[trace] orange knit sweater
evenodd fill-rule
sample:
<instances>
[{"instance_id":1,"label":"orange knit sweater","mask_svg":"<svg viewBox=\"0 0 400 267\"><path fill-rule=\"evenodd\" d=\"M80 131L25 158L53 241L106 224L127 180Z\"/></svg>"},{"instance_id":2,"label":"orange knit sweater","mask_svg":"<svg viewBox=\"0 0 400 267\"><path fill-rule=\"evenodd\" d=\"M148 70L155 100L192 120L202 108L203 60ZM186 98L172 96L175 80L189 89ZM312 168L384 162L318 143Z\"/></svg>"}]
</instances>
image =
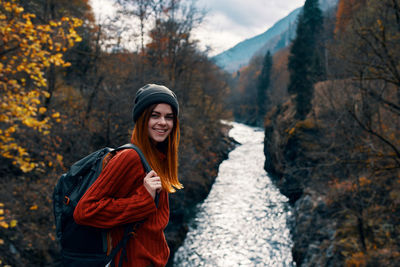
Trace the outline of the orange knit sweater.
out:
<instances>
[{"instance_id":1,"label":"orange knit sweater","mask_svg":"<svg viewBox=\"0 0 400 267\"><path fill-rule=\"evenodd\" d=\"M163 232L169 221L169 209L168 194L164 189L160 192L158 208L156 208L154 200L143 185L143 180L145 173L139 156L136 151L130 149L126 149L118 152L108 163L99 177L84 195L79 202L74 212L74 218L76 223L100 228L111 228L112 246L116 246L123 235L124 229L121 225L137 221L145 220L143 224L139 227L134 238L130 238L127 245L127 260L122 266L148 267L146 266L165 266L169 256L169 249ZM120 253L116 257L116 267L118 264Z\"/></svg>"}]
</instances>

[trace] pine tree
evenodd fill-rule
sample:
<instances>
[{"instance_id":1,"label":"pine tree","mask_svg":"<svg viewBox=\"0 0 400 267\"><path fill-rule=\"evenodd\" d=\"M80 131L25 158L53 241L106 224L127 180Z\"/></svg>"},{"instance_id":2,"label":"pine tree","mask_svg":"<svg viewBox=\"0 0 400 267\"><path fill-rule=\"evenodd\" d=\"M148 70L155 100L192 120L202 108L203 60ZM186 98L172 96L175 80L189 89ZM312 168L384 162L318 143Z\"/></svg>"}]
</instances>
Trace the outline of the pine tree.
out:
<instances>
[{"instance_id":1,"label":"pine tree","mask_svg":"<svg viewBox=\"0 0 400 267\"><path fill-rule=\"evenodd\" d=\"M258 79L257 98L257 124L262 127L262 124L264 117L266 113L266 92L270 84L270 76L272 65L272 57L270 51L268 51L265 56L263 62L262 70L260 75Z\"/></svg>"},{"instance_id":2,"label":"pine tree","mask_svg":"<svg viewBox=\"0 0 400 267\"><path fill-rule=\"evenodd\" d=\"M296 37L293 42L290 52L288 67L290 74L290 80L288 88L289 93L296 96L296 118L303 120L307 115L311 109L311 102L313 94L313 84L323 76L322 59L319 52L320 49L318 40L322 32L323 18L321 10L320 11L318 0L306 0L303 10L298 19L298 24L296 32Z\"/></svg>"}]
</instances>

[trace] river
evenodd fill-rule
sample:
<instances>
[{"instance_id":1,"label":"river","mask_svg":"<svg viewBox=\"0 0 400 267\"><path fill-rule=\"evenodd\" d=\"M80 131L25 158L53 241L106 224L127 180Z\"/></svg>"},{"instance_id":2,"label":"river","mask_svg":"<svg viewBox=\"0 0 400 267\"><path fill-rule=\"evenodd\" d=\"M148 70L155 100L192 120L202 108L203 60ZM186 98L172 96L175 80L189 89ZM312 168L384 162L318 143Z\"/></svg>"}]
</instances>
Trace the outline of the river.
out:
<instances>
[{"instance_id":1,"label":"river","mask_svg":"<svg viewBox=\"0 0 400 267\"><path fill-rule=\"evenodd\" d=\"M197 206L196 215L189 224L189 230L183 244L174 255L174 266L180 267L217 266L225 267L238 266L294 266L291 252L292 242L289 229L287 225L287 221L292 212L286 197L282 195L272 182L263 168L265 157L263 153L263 146L264 132L259 128L254 128L238 123L230 123L233 127L228 134L241 144L231 151L228 158L220 165L218 175L207 198Z\"/></svg>"}]
</instances>

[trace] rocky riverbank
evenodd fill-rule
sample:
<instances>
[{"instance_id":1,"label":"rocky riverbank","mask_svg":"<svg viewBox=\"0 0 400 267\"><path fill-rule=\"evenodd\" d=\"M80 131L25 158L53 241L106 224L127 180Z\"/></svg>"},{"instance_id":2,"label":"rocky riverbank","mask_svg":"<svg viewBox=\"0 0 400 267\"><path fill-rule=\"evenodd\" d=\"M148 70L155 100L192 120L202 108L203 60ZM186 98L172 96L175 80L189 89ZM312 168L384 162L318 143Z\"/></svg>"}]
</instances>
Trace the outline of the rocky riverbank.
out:
<instances>
[{"instance_id":1,"label":"rocky riverbank","mask_svg":"<svg viewBox=\"0 0 400 267\"><path fill-rule=\"evenodd\" d=\"M340 262L333 251L332 243L335 233L335 222L332 218L332 211L326 206L326 200L319 190L317 185L311 182L311 176L315 175L313 168L320 160L317 151L321 150L323 145L313 143L320 138L320 133L317 127L308 121L297 122L293 119L294 111L291 105L287 104L277 108L270 113L265 126L265 138L264 153L266 157L265 169L270 175L282 193L288 197L294 211L291 225L294 244L292 251L294 259L298 266L324 266Z\"/></svg>"},{"instance_id":2,"label":"rocky riverbank","mask_svg":"<svg viewBox=\"0 0 400 267\"><path fill-rule=\"evenodd\" d=\"M325 110L324 103L320 101L314 103L313 110L305 120L295 120L294 115L294 105L290 101L270 111L265 122L265 135L264 152L266 159L264 167L282 193L288 197L293 208L293 216L290 223L294 245L292 249L293 258L298 266L395 266L400 255L398 248L398 213L399 209L398 200L398 170L393 168L389 159L372 157L369 150L363 150L365 139L370 142L368 146L380 147L383 143L370 137L359 128L354 127L354 122L346 112L337 118L335 127L324 117L333 115ZM357 139L349 139L357 135Z\"/></svg>"}]
</instances>

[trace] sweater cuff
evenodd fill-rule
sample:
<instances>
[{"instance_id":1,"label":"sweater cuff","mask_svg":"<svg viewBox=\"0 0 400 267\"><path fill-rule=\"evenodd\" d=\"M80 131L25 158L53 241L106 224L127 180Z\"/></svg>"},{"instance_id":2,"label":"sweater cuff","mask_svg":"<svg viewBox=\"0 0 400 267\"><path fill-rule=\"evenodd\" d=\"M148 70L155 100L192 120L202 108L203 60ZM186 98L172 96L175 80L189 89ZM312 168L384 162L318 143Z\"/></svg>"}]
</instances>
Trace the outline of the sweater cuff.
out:
<instances>
[{"instance_id":1,"label":"sweater cuff","mask_svg":"<svg viewBox=\"0 0 400 267\"><path fill-rule=\"evenodd\" d=\"M156 211L156 209L155 200L153 199L151 195L147 190L143 184L137 189L138 194L142 196L143 196L143 201L148 205L151 210L150 214L151 213Z\"/></svg>"}]
</instances>

